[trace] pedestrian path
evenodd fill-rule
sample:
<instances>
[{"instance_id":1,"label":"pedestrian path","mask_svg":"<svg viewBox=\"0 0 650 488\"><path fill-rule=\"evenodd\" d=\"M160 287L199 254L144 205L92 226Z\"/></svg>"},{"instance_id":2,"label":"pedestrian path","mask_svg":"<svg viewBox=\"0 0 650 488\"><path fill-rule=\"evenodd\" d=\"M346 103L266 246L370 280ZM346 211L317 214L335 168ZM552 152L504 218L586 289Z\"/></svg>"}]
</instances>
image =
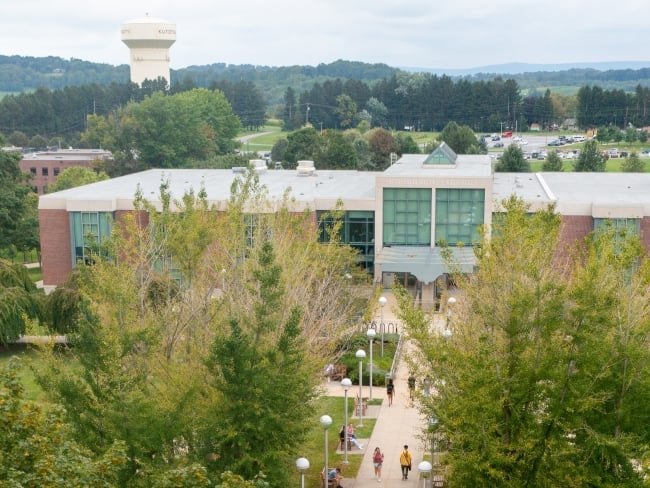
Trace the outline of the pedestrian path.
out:
<instances>
[{"instance_id":1,"label":"pedestrian path","mask_svg":"<svg viewBox=\"0 0 650 488\"><path fill-rule=\"evenodd\" d=\"M417 466L423 460L426 447L421 438L426 423L420 414L416 404L410 400L407 383L409 372L405 359L413 346L405 337L402 354L394 376L395 392L392 406L388 406L385 387L373 387L373 399L384 399L380 407L369 407L367 417L376 417L376 423L370 439L363 441L364 451L362 463L356 478L349 478L343 469L344 480L342 484L344 488L363 488L376 487L385 488L400 487L405 488L421 486L422 481L418 484L419 474ZM399 459L404 445L408 445L412 456L412 469L407 480L403 481ZM384 309L384 321L396 322L394 311L397 305L395 298L388 290L383 293L388 301ZM375 447L379 447L384 454L381 483L375 478L372 456ZM326 383L329 396L343 396L344 394L339 382ZM363 386L363 397L369 397L369 387Z\"/></svg>"}]
</instances>

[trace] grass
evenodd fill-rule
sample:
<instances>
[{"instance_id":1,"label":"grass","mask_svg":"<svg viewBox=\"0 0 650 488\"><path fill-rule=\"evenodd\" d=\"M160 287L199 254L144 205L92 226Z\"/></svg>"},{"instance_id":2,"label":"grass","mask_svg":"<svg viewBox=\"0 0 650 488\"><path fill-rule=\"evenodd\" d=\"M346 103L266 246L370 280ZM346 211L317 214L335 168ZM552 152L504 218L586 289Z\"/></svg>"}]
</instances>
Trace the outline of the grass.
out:
<instances>
[{"instance_id":1,"label":"grass","mask_svg":"<svg viewBox=\"0 0 650 488\"><path fill-rule=\"evenodd\" d=\"M19 379L25 390L25 399L33 401L45 401L45 395L43 391L36 381L35 376L31 368L32 362L39 360L37 351L28 346L20 345L15 345L5 348L0 346L0 366L5 366L12 358L16 358L20 360Z\"/></svg>"},{"instance_id":2,"label":"grass","mask_svg":"<svg viewBox=\"0 0 650 488\"><path fill-rule=\"evenodd\" d=\"M324 466L324 430L320 423L320 416L325 415L332 416L333 422L328 431L328 463L330 467L341 467L343 476L347 478L356 478L368 445L364 445L364 449L360 451L355 449L348 453L348 464L343 464L344 454L336 454L339 443L338 433L344 422L344 397L325 397L317 400L316 414L311 422L313 426L307 437L306 442L300 447L296 457L306 457L310 463L310 467L305 474L305 486L321 486L320 473ZM355 428L358 439L366 439L370 437L377 419L364 418L362 428ZM356 417L353 416L354 402L348 399L348 421L356 424ZM300 476L293 465L295 482L294 486L299 486ZM378 400L373 400L373 405Z\"/></svg>"}]
</instances>

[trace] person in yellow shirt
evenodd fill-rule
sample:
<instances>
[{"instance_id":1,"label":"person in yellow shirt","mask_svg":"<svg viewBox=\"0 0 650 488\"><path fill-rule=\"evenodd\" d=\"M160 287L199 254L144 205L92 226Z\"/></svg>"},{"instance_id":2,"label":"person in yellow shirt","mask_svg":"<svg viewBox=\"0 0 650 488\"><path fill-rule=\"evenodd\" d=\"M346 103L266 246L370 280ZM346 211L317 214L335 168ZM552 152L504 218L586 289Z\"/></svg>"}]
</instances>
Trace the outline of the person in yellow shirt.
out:
<instances>
[{"instance_id":1,"label":"person in yellow shirt","mask_svg":"<svg viewBox=\"0 0 650 488\"><path fill-rule=\"evenodd\" d=\"M408 450L408 445L404 445L404 448L400 455L400 462L402 473L402 480L408 480L408 473L411 469L412 458L411 454Z\"/></svg>"}]
</instances>

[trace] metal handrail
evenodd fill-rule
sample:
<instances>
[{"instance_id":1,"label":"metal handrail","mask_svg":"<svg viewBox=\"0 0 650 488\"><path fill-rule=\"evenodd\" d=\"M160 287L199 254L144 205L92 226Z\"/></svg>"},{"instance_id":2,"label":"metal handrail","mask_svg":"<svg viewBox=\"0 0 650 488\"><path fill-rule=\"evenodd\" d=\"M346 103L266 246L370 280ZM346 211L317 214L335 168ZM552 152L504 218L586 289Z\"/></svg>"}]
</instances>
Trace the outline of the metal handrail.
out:
<instances>
[{"instance_id":1,"label":"metal handrail","mask_svg":"<svg viewBox=\"0 0 650 488\"><path fill-rule=\"evenodd\" d=\"M393 378L400 358L403 341L403 334L398 334L399 339L398 340L394 357L391 366L390 371L386 373L386 380Z\"/></svg>"}]
</instances>

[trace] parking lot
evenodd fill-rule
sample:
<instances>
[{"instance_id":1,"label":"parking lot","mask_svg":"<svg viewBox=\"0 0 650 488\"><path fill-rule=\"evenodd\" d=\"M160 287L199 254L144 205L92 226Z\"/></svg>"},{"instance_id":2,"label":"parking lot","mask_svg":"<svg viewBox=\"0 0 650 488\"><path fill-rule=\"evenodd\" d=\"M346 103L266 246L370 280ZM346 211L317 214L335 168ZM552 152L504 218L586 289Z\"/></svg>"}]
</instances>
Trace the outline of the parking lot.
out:
<instances>
[{"instance_id":1,"label":"parking lot","mask_svg":"<svg viewBox=\"0 0 650 488\"><path fill-rule=\"evenodd\" d=\"M527 133L525 134L515 134L511 137L500 137L498 141L491 138L487 138L489 154L495 158L499 158L505 149L512 144L519 144L524 154L542 153L546 154L550 150L563 150L558 147L549 147L548 143L559 138L556 133L535 134ZM563 151L565 158L567 153ZM568 157L570 160L574 155ZM522 140L515 140L520 138Z\"/></svg>"}]
</instances>

